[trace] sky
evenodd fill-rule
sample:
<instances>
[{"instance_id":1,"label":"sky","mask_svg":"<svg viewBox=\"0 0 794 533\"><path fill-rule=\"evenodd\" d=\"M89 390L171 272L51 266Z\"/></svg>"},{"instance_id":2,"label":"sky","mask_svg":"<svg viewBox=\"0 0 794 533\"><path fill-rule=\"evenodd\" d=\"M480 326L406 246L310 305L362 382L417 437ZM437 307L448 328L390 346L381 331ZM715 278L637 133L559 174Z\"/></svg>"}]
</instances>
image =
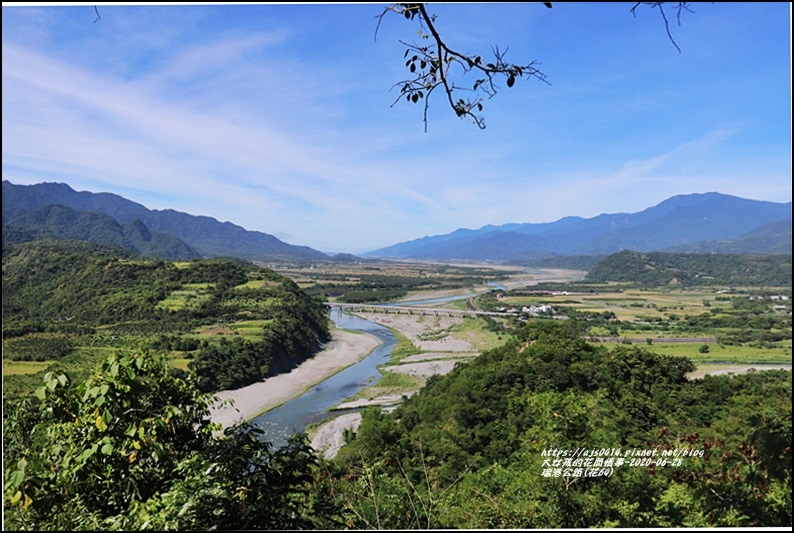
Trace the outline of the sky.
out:
<instances>
[{"instance_id":1,"label":"sky","mask_svg":"<svg viewBox=\"0 0 794 533\"><path fill-rule=\"evenodd\" d=\"M497 96L484 101L485 130L455 115L440 90L431 95L425 124L423 105L400 100L399 83L409 78L403 42L424 44L418 23L384 10L391 4L83 4L2 3L2 177L16 185L62 182L79 191L115 193L152 209L168 209L211 217L328 253L364 253L401 242L492 224L553 222L567 216L593 217L605 213L635 213L680 194L715 192L756 200L790 202L792 197L791 4L786 2L694 3L679 15L667 9L671 40L659 11L630 3L510 3L428 4L446 44L459 51L488 58L495 45L517 64L535 63L547 80L519 79L511 89L501 80ZM470 74L457 80L470 87L476 79Z\"/></svg>"}]
</instances>

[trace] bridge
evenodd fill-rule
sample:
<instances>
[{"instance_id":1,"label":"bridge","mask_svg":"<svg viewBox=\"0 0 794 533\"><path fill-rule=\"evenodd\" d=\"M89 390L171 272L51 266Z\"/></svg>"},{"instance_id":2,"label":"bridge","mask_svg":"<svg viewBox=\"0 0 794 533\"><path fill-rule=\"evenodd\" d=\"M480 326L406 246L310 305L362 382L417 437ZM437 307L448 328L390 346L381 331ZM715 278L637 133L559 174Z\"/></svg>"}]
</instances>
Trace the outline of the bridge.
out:
<instances>
[{"instance_id":1,"label":"bridge","mask_svg":"<svg viewBox=\"0 0 794 533\"><path fill-rule=\"evenodd\" d=\"M515 316L515 313L496 312L492 312L476 310L466 310L404 306L377 304L342 303L325 303L329 308L336 307L351 313L374 313L401 314L425 316L446 316L451 317L472 316L485 316L506 317Z\"/></svg>"},{"instance_id":2,"label":"bridge","mask_svg":"<svg viewBox=\"0 0 794 533\"><path fill-rule=\"evenodd\" d=\"M378 304L342 303L335 303L325 302L328 309L336 307L351 313L384 313L426 316L440 316L455 317L468 316L472 317L481 316L509 317L518 315L517 313L495 312L490 312L478 310L462 310L438 308L416 307ZM638 338L606 337L593 336L583 338L589 342L616 343L647 344L647 338ZM713 337L702 337L700 338L652 338L652 342L659 343L716 343L717 339Z\"/></svg>"}]
</instances>

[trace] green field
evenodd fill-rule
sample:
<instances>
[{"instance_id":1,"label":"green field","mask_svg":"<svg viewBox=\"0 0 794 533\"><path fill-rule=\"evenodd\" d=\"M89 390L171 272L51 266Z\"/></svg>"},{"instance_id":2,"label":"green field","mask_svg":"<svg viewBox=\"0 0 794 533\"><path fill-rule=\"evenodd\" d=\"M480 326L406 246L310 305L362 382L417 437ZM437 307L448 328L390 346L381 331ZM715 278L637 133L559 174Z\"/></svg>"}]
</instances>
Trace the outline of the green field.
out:
<instances>
[{"instance_id":1,"label":"green field","mask_svg":"<svg viewBox=\"0 0 794 533\"><path fill-rule=\"evenodd\" d=\"M157 304L156 308L166 309L170 311L175 311L183 309L197 309L204 303L209 301L212 297L210 292L214 285L207 283L194 283L190 284L185 284L183 288L179 290L172 291L167 298L163 299Z\"/></svg>"},{"instance_id":2,"label":"green field","mask_svg":"<svg viewBox=\"0 0 794 533\"><path fill-rule=\"evenodd\" d=\"M719 362L742 363L792 363L792 353L790 340L788 346L783 345L772 348L765 348L746 346L731 346L714 343L667 343L654 341L648 348L656 353L667 355L687 357L696 363L715 363ZM708 352L701 351L704 344L708 347Z\"/></svg>"},{"instance_id":3,"label":"green field","mask_svg":"<svg viewBox=\"0 0 794 533\"><path fill-rule=\"evenodd\" d=\"M3 359L3 376L35 374L39 372L42 372L53 362L49 361L14 361Z\"/></svg>"},{"instance_id":4,"label":"green field","mask_svg":"<svg viewBox=\"0 0 794 533\"><path fill-rule=\"evenodd\" d=\"M591 286L587 292L563 291L548 293L526 294L527 290L508 291L495 302L486 298L478 300L484 304L510 306L520 309L533 305L551 305L557 313L564 314L569 310L581 316L611 314L612 319L593 321L586 334L590 336L623 339L623 342L645 343L655 352L688 357L696 362L737 362L792 363L789 289L747 288L702 287L683 289L630 289L611 284ZM686 339L691 342L665 342L665 339Z\"/></svg>"}]
</instances>

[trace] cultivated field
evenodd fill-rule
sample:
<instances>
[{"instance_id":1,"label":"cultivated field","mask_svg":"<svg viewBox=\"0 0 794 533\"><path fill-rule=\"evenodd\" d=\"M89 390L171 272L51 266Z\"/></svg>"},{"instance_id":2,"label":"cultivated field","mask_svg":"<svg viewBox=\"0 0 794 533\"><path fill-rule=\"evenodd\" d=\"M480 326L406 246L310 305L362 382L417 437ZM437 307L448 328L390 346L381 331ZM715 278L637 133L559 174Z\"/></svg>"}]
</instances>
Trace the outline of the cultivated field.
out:
<instances>
[{"instance_id":1,"label":"cultivated field","mask_svg":"<svg viewBox=\"0 0 794 533\"><path fill-rule=\"evenodd\" d=\"M287 274L306 287L334 277L344 277L347 284L352 287L374 270L393 276L454 283L462 273L476 272L484 278L482 283L473 282L469 286L412 290L394 302L411 302L411 307L422 306L437 309L480 309L497 294L499 308L517 311L492 321L507 328L520 326L519 311L530 306L550 306L562 314L569 310L585 314L613 313L614 319L610 327L595 325L588 333L594 338L612 339L603 344L616 346L615 342L639 344L658 353L691 358L698 368L690 377L699 378L706 374L737 373L766 368L791 368L791 329L782 341L727 344L718 340L730 332L716 327L683 330L668 326L688 317L703 315L710 316L732 312L732 297L742 298L753 290L736 289L727 295L723 287L688 289L628 289L619 285L605 284L585 292L576 290L534 291L535 285L581 280L585 274L581 271L551 270L526 270L509 267L485 265L448 265L400 262L361 266L353 265L321 271L293 271ZM401 341L390 363L381 367L382 378L337 407L342 413L347 409L375 405L388 409L419 390L430 375L448 373L457 363L464 363L482 352L503 343L507 336L480 318L468 318L444 315L428 316L391 311L387 312L358 312L359 316L390 328ZM342 431L357 427L361 415L348 412L309 430L314 446L331 457L340 445ZM454 299L423 304L416 301L445 298Z\"/></svg>"}]
</instances>

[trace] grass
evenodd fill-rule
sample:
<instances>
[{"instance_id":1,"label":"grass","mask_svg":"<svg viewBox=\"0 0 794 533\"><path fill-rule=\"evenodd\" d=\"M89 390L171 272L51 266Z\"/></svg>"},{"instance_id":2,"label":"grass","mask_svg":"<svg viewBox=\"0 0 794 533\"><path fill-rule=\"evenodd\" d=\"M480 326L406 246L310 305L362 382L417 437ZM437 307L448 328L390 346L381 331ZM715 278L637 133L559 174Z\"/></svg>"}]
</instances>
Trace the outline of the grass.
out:
<instances>
[{"instance_id":1,"label":"grass","mask_svg":"<svg viewBox=\"0 0 794 533\"><path fill-rule=\"evenodd\" d=\"M729 313L733 310L730 298L722 293L721 287L708 287L667 290L663 289L645 290L605 286L602 293L582 293L570 292L556 297L558 306L596 313L611 311L622 323L617 337L633 339L651 339L651 344L646 347L653 351L687 357L696 362L775 363L792 363L791 339L766 346L750 343L740 346L723 345L716 342L664 343L665 338L720 338L731 332L725 329L704 329L700 331L661 331L632 327L631 323L653 322L657 319L670 320L675 314L680 317L700 315L718 310ZM523 295L506 298L505 304L519 306L541 303L555 304L555 298L544 295L535 298ZM602 336L612 336L605 327L592 327L587 335ZM700 350L704 344L708 344L708 352L704 353Z\"/></svg>"},{"instance_id":2,"label":"grass","mask_svg":"<svg viewBox=\"0 0 794 533\"><path fill-rule=\"evenodd\" d=\"M241 321L230 325L229 328L245 337L261 337L264 328L274 321L270 319L268 320L259 320Z\"/></svg>"},{"instance_id":3,"label":"grass","mask_svg":"<svg viewBox=\"0 0 794 533\"><path fill-rule=\"evenodd\" d=\"M660 354L686 357L696 363L721 363L725 362L741 364L752 363L792 363L792 353L791 346L783 346L769 348L746 346L729 346L716 343L666 343L654 341L653 345L647 346L649 350ZM706 353L701 353L701 347L706 344L710 350Z\"/></svg>"},{"instance_id":4,"label":"grass","mask_svg":"<svg viewBox=\"0 0 794 533\"><path fill-rule=\"evenodd\" d=\"M78 347L69 354L57 360L40 362L35 366L28 362L17 362L3 361L3 398L31 394L41 383L45 372L51 371L58 374L62 373L67 375L72 383L78 383L87 379L106 356L112 353L132 353L134 350L116 347ZM22 372L22 363L26 365L27 372Z\"/></svg>"},{"instance_id":5,"label":"grass","mask_svg":"<svg viewBox=\"0 0 794 533\"><path fill-rule=\"evenodd\" d=\"M466 317L463 321L458 329L452 333L452 337L469 342L475 351L486 351L500 346L504 344L505 340L503 335L487 329L487 325L483 320L470 318Z\"/></svg>"},{"instance_id":6,"label":"grass","mask_svg":"<svg viewBox=\"0 0 794 533\"><path fill-rule=\"evenodd\" d=\"M52 363L52 361L14 361L3 359L3 376L13 376L33 374L40 372L44 372Z\"/></svg>"},{"instance_id":7,"label":"grass","mask_svg":"<svg viewBox=\"0 0 794 533\"><path fill-rule=\"evenodd\" d=\"M259 320L241 321L224 324L217 324L209 326L203 326L195 331L194 337L196 335L203 339L206 335L238 335L250 340L254 340L262 337L263 331L273 320L270 319L266 320Z\"/></svg>"},{"instance_id":8,"label":"grass","mask_svg":"<svg viewBox=\"0 0 794 533\"><path fill-rule=\"evenodd\" d=\"M176 368L186 371L189 371L188 364L192 359L185 358L181 357L171 357L169 361L170 366Z\"/></svg>"},{"instance_id":9,"label":"grass","mask_svg":"<svg viewBox=\"0 0 794 533\"><path fill-rule=\"evenodd\" d=\"M263 287L274 286L279 286L281 283L274 281L257 279L253 279L243 284L238 285L233 288L238 289L258 289Z\"/></svg>"},{"instance_id":10,"label":"grass","mask_svg":"<svg viewBox=\"0 0 794 533\"><path fill-rule=\"evenodd\" d=\"M670 313L683 314L701 314L706 306L715 307L730 307L729 302L717 300L720 295L716 290L711 288L668 291L653 291L649 290L610 288L605 285L604 292L594 293L578 293L572 292L555 296L544 295L535 297L527 296L512 296L504 300L505 304L520 306L532 304L548 304L569 307L578 311L599 313L611 310L621 321L632 321L642 316L650 318L660 318Z\"/></svg>"},{"instance_id":11,"label":"grass","mask_svg":"<svg viewBox=\"0 0 794 533\"><path fill-rule=\"evenodd\" d=\"M208 283L194 283L192 284L185 284L181 289L173 291L164 299L159 302L156 307L162 309L173 311L179 310L184 308L195 309L199 308L202 303L209 300L211 296L209 292L213 285Z\"/></svg>"},{"instance_id":12,"label":"grass","mask_svg":"<svg viewBox=\"0 0 794 533\"><path fill-rule=\"evenodd\" d=\"M383 364L379 369L381 372L381 377L375 383L364 388L345 401L366 400L372 400L386 395L405 394L418 390L424 384L424 380L410 375L384 370L389 367Z\"/></svg>"},{"instance_id":13,"label":"grass","mask_svg":"<svg viewBox=\"0 0 794 533\"><path fill-rule=\"evenodd\" d=\"M421 353L421 350L417 347L405 336L394 328L389 328L392 333L398 341L397 345L393 349L391 353L389 364L398 364L405 358L409 356Z\"/></svg>"},{"instance_id":14,"label":"grass","mask_svg":"<svg viewBox=\"0 0 794 533\"><path fill-rule=\"evenodd\" d=\"M421 380L415 377L406 374L394 372L383 371L381 377L373 386L378 388L401 389L407 389L414 390L421 381Z\"/></svg>"}]
</instances>

